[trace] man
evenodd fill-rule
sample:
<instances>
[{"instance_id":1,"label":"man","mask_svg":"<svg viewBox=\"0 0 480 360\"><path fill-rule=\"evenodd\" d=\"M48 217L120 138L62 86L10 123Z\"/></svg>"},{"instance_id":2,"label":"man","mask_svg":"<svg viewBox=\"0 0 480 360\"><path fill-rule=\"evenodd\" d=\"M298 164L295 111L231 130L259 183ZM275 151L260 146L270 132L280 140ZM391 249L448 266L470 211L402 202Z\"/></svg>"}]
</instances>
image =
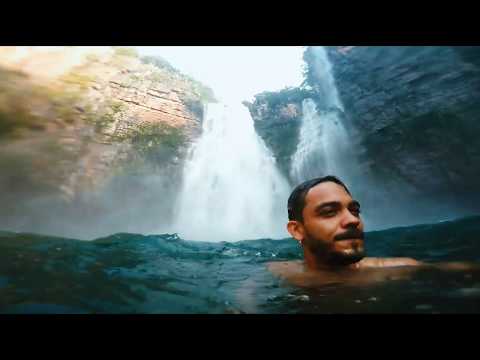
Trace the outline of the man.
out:
<instances>
[{"instance_id":1,"label":"man","mask_svg":"<svg viewBox=\"0 0 480 360\"><path fill-rule=\"evenodd\" d=\"M379 281L405 278L416 268L433 266L418 261L411 258L378 258L366 257L364 246L364 227L360 214L360 203L353 199L346 185L333 175L307 181L301 184L294 189L288 200L288 217L287 230L303 249L304 261L273 262L268 264L268 268L274 273L298 285L314 285L334 282L351 283L369 283ZM442 269L455 270L464 270L471 269L471 265L460 263L449 263L435 266Z\"/></svg>"}]
</instances>

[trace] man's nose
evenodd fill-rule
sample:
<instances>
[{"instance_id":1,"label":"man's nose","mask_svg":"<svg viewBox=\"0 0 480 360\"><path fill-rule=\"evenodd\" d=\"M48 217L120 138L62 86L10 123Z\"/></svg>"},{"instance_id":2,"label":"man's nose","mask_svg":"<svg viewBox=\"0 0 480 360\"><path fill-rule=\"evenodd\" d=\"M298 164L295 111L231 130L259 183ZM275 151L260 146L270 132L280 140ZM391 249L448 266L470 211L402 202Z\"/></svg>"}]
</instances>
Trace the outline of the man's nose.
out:
<instances>
[{"instance_id":1,"label":"man's nose","mask_svg":"<svg viewBox=\"0 0 480 360\"><path fill-rule=\"evenodd\" d=\"M344 216L342 220L342 226L345 228L356 228L360 225L360 221L361 221L359 217L354 215L347 209L345 209L344 214Z\"/></svg>"}]
</instances>

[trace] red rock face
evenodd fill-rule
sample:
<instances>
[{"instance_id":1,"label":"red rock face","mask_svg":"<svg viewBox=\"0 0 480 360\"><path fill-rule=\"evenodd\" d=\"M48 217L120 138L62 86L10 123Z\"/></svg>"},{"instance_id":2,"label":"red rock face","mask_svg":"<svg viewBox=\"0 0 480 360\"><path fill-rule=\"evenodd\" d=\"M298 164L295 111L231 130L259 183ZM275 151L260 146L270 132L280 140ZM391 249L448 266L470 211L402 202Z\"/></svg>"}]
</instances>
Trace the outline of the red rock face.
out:
<instances>
[{"instance_id":1,"label":"red rock face","mask_svg":"<svg viewBox=\"0 0 480 360\"><path fill-rule=\"evenodd\" d=\"M20 73L25 77L18 81L14 81L12 86L17 87L17 93L36 87L48 89L51 93L41 90L39 96L26 96L22 99L16 94L11 94L10 98L22 105L29 107L28 112L39 119L29 127L46 132L58 138L58 145L68 152L75 153L75 161L67 162L69 177L58 187L70 197L76 193L77 188L87 184L91 187L107 178L113 163L126 155L129 147L128 139L136 135L140 127L157 124L180 129L190 139L200 132L201 119L189 110L185 101L189 99L200 102L198 95L194 93L187 82L176 79L172 74L150 65L145 64L135 57L117 56L107 49L102 52L94 54L74 48L68 48L49 50L39 50L23 47L0 47L0 65L4 71ZM63 103L69 118L55 109L56 93L71 93L72 97ZM28 139L37 133L23 132L22 139ZM109 118L106 124L100 124L103 117ZM112 112L112 104L116 107Z\"/></svg>"},{"instance_id":2,"label":"red rock face","mask_svg":"<svg viewBox=\"0 0 480 360\"><path fill-rule=\"evenodd\" d=\"M52 50L40 50L22 47L0 47L0 162L2 169L0 176L0 195L7 203L7 212L29 213L33 218L38 210L31 211L22 206L38 196L55 196L73 204L83 193L97 194L105 190L104 186L116 176L121 176L124 166L135 167L137 163L144 167L171 169L172 183L180 181L174 178L181 167L182 157L189 143L200 134L203 100L189 81L177 73L142 62L139 58L117 54L110 49L94 52L69 47ZM192 110L192 103L197 110Z\"/></svg>"}]
</instances>

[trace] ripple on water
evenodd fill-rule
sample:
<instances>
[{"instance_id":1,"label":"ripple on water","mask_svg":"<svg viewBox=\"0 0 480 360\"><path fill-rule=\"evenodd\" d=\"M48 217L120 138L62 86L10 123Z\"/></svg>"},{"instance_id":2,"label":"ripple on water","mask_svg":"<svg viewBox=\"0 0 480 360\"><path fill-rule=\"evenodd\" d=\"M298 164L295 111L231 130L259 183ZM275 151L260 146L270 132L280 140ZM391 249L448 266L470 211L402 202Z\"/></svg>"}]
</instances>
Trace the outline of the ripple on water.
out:
<instances>
[{"instance_id":1,"label":"ripple on water","mask_svg":"<svg viewBox=\"0 0 480 360\"><path fill-rule=\"evenodd\" d=\"M465 312L478 313L480 304L480 272L472 271L446 273L426 270L413 274L410 281L382 282L371 287L348 287L339 282L330 282L312 289L292 286L273 275L266 269L265 262L273 260L295 261L303 258L298 246L292 239L277 240L261 239L230 243L192 242L180 239L175 235L144 236L132 234L115 235L91 242L65 239L55 239L33 235L10 235L3 238L0 232L0 294L0 311L11 313L61 313L104 312L185 313L254 312L277 313L332 313L383 312L406 313ZM369 246L375 256L410 256L425 261L479 261L480 248L476 236L480 230L480 217L425 228L421 226L404 229L393 229L370 233ZM417 239L413 248L401 246L412 243L412 238Z\"/></svg>"},{"instance_id":2,"label":"ripple on water","mask_svg":"<svg viewBox=\"0 0 480 360\"><path fill-rule=\"evenodd\" d=\"M88 312L84 310L74 308L67 306L55 304L35 303L25 303L8 307L2 312L12 314L20 313L27 314L87 314Z\"/></svg>"},{"instance_id":3,"label":"ripple on water","mask_svg":"<svg viewBox=\"0 0 480 360\"><path fill-rule=\"evenodd\" d=\"M6 287L9 283L10 282L8 278L4 276L0 276L0 288Z\"/></svg>"},{"instance_id":4,"label":"ripple on water","mask_svg":"<svg viewBox=\"0 0 480 360\"><path fill-rule=\"evenodd\" d=\"M462 296L473 297L480 297L480 287L476 286L475 287L463 288L457 290L457 294Z\"/></svg>"}]
</instances>

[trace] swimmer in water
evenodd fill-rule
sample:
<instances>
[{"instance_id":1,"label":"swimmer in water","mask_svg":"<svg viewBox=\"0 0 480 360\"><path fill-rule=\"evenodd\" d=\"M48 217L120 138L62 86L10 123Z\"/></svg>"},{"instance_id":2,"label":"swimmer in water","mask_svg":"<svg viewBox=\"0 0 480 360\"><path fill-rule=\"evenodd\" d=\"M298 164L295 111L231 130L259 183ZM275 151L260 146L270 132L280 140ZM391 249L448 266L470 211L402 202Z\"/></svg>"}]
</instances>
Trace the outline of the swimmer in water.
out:
<instances>
[{"instance_id":1,"label":"swimmer in water","mask_svg":"<svg viewBox=\"0 0 480 360\"><path fill-rule=\"evenodd\" d=\"M295 188L288 199L288 217L287 230L303 249L304 261L271 262L267 264L270 271L279 276L295 284L309 286L330 283L346 283L363 284L386 280L409 278L408 274L419 268L433 267L446 270L468 270L479 269L474 265L463 263L427 264L408 257L388 258L366 257L364 245L364 225L360 215L360 203L352 197L350 192L344 183L334 176L326 176L304 182Z\"/></svg>"}]
</instances>

